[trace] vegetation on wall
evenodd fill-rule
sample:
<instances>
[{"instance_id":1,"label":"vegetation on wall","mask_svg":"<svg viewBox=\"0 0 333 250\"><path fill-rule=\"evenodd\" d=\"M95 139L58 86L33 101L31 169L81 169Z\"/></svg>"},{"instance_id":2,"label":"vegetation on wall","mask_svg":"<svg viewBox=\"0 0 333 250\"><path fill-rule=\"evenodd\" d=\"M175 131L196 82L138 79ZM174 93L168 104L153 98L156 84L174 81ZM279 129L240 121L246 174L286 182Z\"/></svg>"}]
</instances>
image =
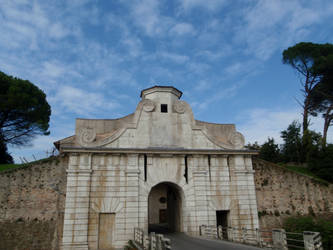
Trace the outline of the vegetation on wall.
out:
<instances>
[{"instance_id":1,"label":"vegetation on wall","mask_svg":"<svg viewBox=\"0 0 333 250\"><path fill-rule=\"evenodd\" d=\"M311 130L308 134L310 138L307 151L306 152L302 146L302 138L300 130L301 128L299 123L295 122L289 125L287 129L281 132L281 136L283 140L283 143L279 145L275 142L273 138L269 138L266 142L261 145L257 143L253 144L248 144L247 148L259 151L259 158L271 162L278 163L291 170L313 177L322 179L333 183L333 144L328 144L323 148L321 142L322 138L321 135Z\"/></svg>"},{"instance_id":2,"label":"vegetation on wall","mask_svg":"<svg viewBox=\"0 0 333 250\"><path fill-rule=\"evenodd\" d=\"M11 164L0 164L0 172L2 171L15 169L20 168L25 168L33 166L37 164L42 164L51 162L55 161L56 165L57 164L59 163L59 157L57 156L50 156L50 157L42 159L36 161L28 162L30 163L15 164L9 163Z\"/></svg>"},{"instance_id":3,"label":"vegetation on wall","mask_svg":"<svg viewBox=\"0 0 333 250\"><path fill-rule=\"evenodd\" d=\"M324 249L332 249L333 245L333 221L328 219L329 218L318 218L311 216L297 216L295 217L290 217L286 218L283 224L283 228L287 231L285 232L291 232L302 233L305 231L320 232Z\"/></svg>"}]
</instances>

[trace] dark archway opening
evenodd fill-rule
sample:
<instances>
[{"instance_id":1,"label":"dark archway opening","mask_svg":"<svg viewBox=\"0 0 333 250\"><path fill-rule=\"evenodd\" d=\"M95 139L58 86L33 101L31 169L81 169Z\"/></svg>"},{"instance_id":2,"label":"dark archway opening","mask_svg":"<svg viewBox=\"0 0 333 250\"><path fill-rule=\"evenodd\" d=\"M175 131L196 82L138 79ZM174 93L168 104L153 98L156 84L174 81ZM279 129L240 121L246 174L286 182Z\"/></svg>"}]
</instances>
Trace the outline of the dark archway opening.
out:
<instances>
[{"instance_id":1,"label":"dark archway opening","mask_svg":"<svg viewBox=\"0 0 333 250\"><path fill-rule=\"evenodd\" d=\"M182 197L181 192L179 187L173 183L163 182L153 187L150 192L148 198L148 221L149 225L148 230L150 232L162 233L177 232L181 231L181 221L182 216L181 212L182 208Z\"/></svg>"}]
</instances>

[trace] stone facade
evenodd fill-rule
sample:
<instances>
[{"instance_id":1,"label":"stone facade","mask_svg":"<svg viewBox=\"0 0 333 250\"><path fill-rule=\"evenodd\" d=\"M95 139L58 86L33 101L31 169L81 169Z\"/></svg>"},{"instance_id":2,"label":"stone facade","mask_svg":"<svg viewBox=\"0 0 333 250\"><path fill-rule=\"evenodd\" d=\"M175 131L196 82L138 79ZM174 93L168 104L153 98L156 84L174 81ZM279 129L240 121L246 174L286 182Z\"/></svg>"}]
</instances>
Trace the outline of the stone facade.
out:
<instances>
[{"instance_id":1,"label":"stone facade","mask_svg":"<svg viewBox=\"0 0 333 250\"><path fill-rule=\"evenodd\" d=\"M67 184L62 249L101 249L122 248L133 235L134 227L140 227L147 231L152 230L154 226L163 226L172 231L179 231L198 236L200 224L215 225L220 221L227 221L229 226L253 229L259 227L254 179L254 172L252 168L252 156L255 152L244 149L244 139L232 124L223 125L203 122L194 119L190 106L185 102L179 100L182 93L173 87L155 86L141 92L141 99L134 113L123 118L112 120L97 120L77 119L75 135L64 139L55 143L59 150L69 156L67 171ZM150 205L149 202L160 202L165 204L160 208ZM223 211L225 218L218 218L217 211Z\"/></svg>"}]
</instances>

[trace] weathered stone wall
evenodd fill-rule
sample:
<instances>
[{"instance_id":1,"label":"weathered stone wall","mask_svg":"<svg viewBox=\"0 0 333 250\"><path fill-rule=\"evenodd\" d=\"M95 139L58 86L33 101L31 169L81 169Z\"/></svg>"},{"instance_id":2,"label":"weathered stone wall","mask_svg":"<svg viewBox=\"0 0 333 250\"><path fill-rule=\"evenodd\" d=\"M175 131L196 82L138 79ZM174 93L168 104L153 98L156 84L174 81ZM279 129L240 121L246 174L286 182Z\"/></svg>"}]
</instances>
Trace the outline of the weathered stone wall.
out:
<instances>
[{"instance_id":1,"label":"weathered stone wall","mask_svg":"<svg viewBox=\"0 0 333 250\"><path fill-rule=\"evenodd\" d=\"M292 215L320 215L333 214L333 184L327 185L312 178L294 172L275 164L255 158L253 161L253 167L255 171L255 180L258 209L259 219L261 228L278 228L282 226L283 219Z\"/></svg>"},{"instance_id":2,"label":"weathered stone wall","mask_svg":"<svg viewBox=\"0 0 333 250\"><path fill-rule=\"evenodd\" d=\"M0 249L37 249L59 249L63 229L64 205L66 185L66 172L65 168L68 164L68 160L65 156L51 161L6 171L0 173ZM255 181L259 215L261 228L281 227L283 218L291 215L304 214L309 214L333 213L333 187L325 185L311 178L293 172L265 161L254 159L253 164L255 171ZM211 163L211 178L221 181L221 185L228 180L217 176L221 173L215 165L227 166L226 159L220 164L215 164L217 160L212 156ZM189 167L189 182L193 178ZM101 163L93 163L94 170ZM153 163L148 157L148 167ZM190 158L188 166L193 166ZM147 202L147 193L145 199L142 204ZM139 225L145 224L143 219ZM140 166L144 165L140 159ZM221 207L222 210L227 208Z\"/></svg>"},{"instance_id":3,"label":"weathered stone wall","mask_svg":"<svg viewBox=\"0 0 333 250\"><path fill-rule=\"evenodd\" d=\"M65 168L68 164L66 157L56 157L56 158L45 160L42 162L28 166L0 172L0 250L33 249L59 249L59 244L61 240L63 221L64 204L66 185L66 172Z\"/></svg>"}]
</instances>

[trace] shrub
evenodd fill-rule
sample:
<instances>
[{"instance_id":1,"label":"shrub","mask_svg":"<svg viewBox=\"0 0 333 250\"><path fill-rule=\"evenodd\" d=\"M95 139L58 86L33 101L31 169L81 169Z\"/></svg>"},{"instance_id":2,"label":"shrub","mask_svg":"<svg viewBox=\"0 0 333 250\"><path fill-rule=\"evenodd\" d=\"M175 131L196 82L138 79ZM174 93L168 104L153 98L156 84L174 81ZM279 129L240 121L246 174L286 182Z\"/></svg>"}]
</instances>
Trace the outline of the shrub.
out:
<instances>
[{"instance_id":1,"label":"shrub","mask_svg":"<svg viewBox=\"0 0 333 250\"><path fill-rule=\"evenodd\" d=\"M307 231L320 232L324 249L332 249L333 245L333 222L324 218L316 218L309 216L299 216L295 217L290 217L285 220L283 224L283 228L288 232L292 232L301 233L305 231Z\"/></svg>"}]
</instances>

